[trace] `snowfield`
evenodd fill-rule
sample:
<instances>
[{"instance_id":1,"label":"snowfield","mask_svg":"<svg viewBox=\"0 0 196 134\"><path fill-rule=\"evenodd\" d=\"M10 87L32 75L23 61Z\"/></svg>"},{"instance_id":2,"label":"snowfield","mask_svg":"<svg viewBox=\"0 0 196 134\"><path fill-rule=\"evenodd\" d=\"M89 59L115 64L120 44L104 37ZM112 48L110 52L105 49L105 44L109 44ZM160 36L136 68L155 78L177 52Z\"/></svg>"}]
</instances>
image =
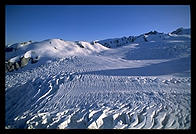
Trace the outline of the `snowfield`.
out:
<instances>
[{"instance_id":1,"label":"snowfield","mask_svg":"<svg viewBox=\"0 0 196 134\"><path fill-rule=\"evenodd\" d=\"M81 41L75 42L64 41L59 39L54 39L25 45L26 48L20 47L17 51L6 53L6 60L11 59L16 62L18 56L33 57L39 56L39 61L34 64L30 64L20 69L11 72L7 72L5 78L6 95L5 96L6 109L5 118L6 124L5 128L26 128L30 129L34 128L63 129L154 129L191 129L191 92L190 59L191 55L190 50L190 33L185 28L169 34L145 35L147 41L129 41L122 45L115 44L109 48L100 43L103 41L98 41L91 43ZM109 39L108 47L112 39Z\"/></svg>"}]
</instances>

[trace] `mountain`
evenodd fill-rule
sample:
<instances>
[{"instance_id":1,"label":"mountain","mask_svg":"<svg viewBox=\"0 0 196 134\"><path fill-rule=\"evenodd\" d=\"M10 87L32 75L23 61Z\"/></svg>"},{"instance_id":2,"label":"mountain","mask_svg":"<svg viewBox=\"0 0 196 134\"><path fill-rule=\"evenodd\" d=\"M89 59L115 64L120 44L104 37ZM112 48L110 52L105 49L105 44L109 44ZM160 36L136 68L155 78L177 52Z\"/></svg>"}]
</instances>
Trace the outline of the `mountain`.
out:
<instances>
[{"instance_id":1,"label":"mountain","mask_svg":"<svg viewBox=\"0 0 196 134\"><path fill-rule=\"evenodd\" d=\"M133 36L118 38L109 39L97 41L98 42L103 45L110 48L114 48L126 45L129 45L131 43L136 43L149 42L158 41L158 42L166 40L177 34L178 35L190 35L190 29L188 29L178 28L178 29L168 34L160 33L156 31L151 31L147 33L142 34L138 36Z\"/></svg>"},{"instance_id":2,"label":"mountain","mask_svg":"<svg viewBox=\"0 0 196 134\"><path fill-rule=\"evenodd\" d=\"M191 55L191 40L190 29L185 29L181 28L166 34L153 31L136 36L91 41L93 42L77 41L67 41L60 39L50 39L38 42L30 41L11 45L6 48L6 57L5 66L7 71L5 75L5 129L19 128L36 129L36 128L61 129L152 129L190 129L191 125L191 75L190 67L191 63L190 59Z\"/></svg>"},{"instance_id":3,"label":"mountain","mask_svg":"<svg viewBox=\"0 0 196 134\"><path fill-rule=\"evenodd\" d=\"M171 34L184 35L190 35L190 29L189 28L185 29L181 27L182 28L179 28L176 30L172 32L171 33Z\"/></svg>"},{"instance_id":4,"label":"mountain","mask_svg":"<svg viewBox=\"0 0 196 134\"><path fill-rule=\"evenodd\" d=\"M79 41L72 42L70 41L65 41L61 39L50 39L39 42L34 42L36 43L31 42L23 43L17 43L12 45L7 48L6 49L6 72L9 71L13 71L18 69L20 68L15 66L18 64L18 66L22 67L27 66L28 62L35 63L39 61L39 64L44 64L46 60L52 59L55 58L61 58L72 55L76 55L80 54L81 55L85 55L93 53L103 51L101 50L106 50L107 48L98 43L96 43L90 44L89 42Z\"/></svg>"}]
</instances>

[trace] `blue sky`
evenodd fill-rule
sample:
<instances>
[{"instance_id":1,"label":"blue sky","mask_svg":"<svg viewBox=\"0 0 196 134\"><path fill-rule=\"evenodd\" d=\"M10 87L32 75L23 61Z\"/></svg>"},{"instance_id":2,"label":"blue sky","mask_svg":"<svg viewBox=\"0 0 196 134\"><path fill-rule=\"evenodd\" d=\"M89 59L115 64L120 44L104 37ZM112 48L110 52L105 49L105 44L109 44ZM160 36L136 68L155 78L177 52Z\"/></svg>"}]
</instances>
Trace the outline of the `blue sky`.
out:
<instances>
[{"instance_id":1,"label":"blue sky","mask_svg":"<svg viewBox=\"0 0 196 134\"><path fill-rule=\"evenodd\" d=\"M35 41L41 41L46 39L55 38L60 38L71 41L80 40L89 41L96 40L119 37L134 35L139 35L143 33L148 32L152 30L156 30L160 32L168 33L180 27L190 28L190 5L6 5L6 17L5 21L6 27L6 44L11 44L19 42L32 40Z\"/></svg>"}]
</instances>

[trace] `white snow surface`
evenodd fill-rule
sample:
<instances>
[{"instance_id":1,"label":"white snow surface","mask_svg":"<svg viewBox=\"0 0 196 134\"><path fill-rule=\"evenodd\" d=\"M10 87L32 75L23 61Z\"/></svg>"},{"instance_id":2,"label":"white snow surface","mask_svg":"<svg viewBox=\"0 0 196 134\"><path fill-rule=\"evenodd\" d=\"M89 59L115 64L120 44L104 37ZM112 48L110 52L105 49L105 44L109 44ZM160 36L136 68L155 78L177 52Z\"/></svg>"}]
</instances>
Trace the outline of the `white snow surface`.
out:
<instances>
[{"instance_id":1,"label":"white snow surface","mask_svg":"<svg viewBox=\"0 0 196 134\"><path fill-rule=\"evenodd\" d=\"M5 117L5 128L26 128L30 129L34 128L63 129L149 129L189 129L191 126L191 101L190 52L190 35L167 34L160 36L152 35L145 36L149 41L130 42L120 47L108 48L99 43L90 43L82 41L74 42L57 39L52 39L30 44L25 49L21 47L17 51L6 54L7 59L19 56L32 57L39 56L40 58L38 62L34 64L29 64L23 68L13 72L6 73L5 80L6 93L5 96L6 110ZM167 37L163 39L162 36Z\"/></svg>"},{"instance_id":2,"label":"white snow surface","mask_svg":"<svg viewBox=\"0 0 196 134\"><path fill-rule=\"evenodd\" d=\"M61 39L50 39L46 40L39 42L32 43L23 47L18 48L15 52L7 52L6 55L6 60L7 60L16 56L25 56L26 58L28 57L35 56L39 55L40 57L55 58L61 58L72 55L78 55L76 54L82 55L86 55L90 54L94 52L99 52L103 50L107 50L107 48L98 43L96 43L93 45L92 45L88 42L80 41L79 43L84 46L84 49L80 48L80 46L75 42L69 41L65 41Z\"/></svg>"}]
</instances>

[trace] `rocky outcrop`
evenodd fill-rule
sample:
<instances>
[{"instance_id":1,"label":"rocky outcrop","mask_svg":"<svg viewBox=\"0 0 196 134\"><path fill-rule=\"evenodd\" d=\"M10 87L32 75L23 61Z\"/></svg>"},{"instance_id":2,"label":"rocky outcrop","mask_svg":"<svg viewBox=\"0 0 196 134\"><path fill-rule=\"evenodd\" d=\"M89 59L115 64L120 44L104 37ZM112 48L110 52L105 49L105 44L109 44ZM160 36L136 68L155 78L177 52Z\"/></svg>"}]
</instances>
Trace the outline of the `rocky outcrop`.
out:
<instances>
[{"instance_id":1,"label":"rocky outcrop","mask_svg":"<svg viewBox=\"0 0 196 134\"><path fill-rule=\"evenodd\" d=\"M15 67L14 68L14 63L8 61L8 63L6 60L5 65L5 71L8 72L14 71Z\"/></svg>"},{"instance_id":2,"label":"rocky outcrop","mask_svg":"<svg viewBox=\"0 0 196 134\"><path fill-rule=\"evenodd\" d=\"M190 32L190 29L185 29L181 27L182 28L179 28L176 30L170 33L172 34L181 35L186 34L190 34L191 30Z\"/></svg>"},{"instance_id":3,"label":"rocky outcrop","mask_svg":"<svg viewBox=\"0 0 196 134\"><path fill-rule=\"evenodd\" d=\"M32 64L37 63L39 59L39 57L38 56L34 58L29 58L31 57L25 58L24 56L22 57L21 57L19 61L14 62L10 62L9 60L5 62L5 72L11 72L15 70L17 70L26 66L26 64L27 66L30 61L31 63Z\"/></svg>"},{"instance_id":4,"label":"rocky outcrop","mask_svg":"<svg viewBox=\"0 0 196 134\"><path fill-rule=\"evenodd\" d=\"M84 46L78 41L76 41L76 43L80 48L84 48Z\"/></svg>"},{"instance_id":5,"label":"rocky outcrop","mask_svg":"<svg viewBox=\"0 0 196 134\"><path fill-rule=\"evenodd\" d=\"M14 67L17 71L20 67L19 65L18 62L15 62L14 65Z\"/></svg>"},{"instance_id":6,"label":"rocky outcrop","mask_svg":"<svg viewBox=\"0 0 196 134\"><path fill-rule=\"evenodd\" d=\"M38 56L34 58L30 58L32 64L36 63L37 61L38 63L39 57Z\"/></svg>"},{"instance_id":7,"label":"rocky outcrop","mask_svg":"<svg viewBox=\"0 0 196 134\"><path fill-rule=\"evenodd\" d=\"M30 57L27 58L23 57L20 59L20 67L23 67L27 65L29 61Z\"/></svg>"},{"instance_id":8,"label":"rocky outcrop","mask_svg":"<svg viewBox=\"0 0 196 134\"><path fill-rule=\"evenodd\" d=\"M178 28L178 29L170 33L173 34L181 34L183 29L184 28Z\"/></svg>"},{"instance_id":9,"label":"rocky outcrop","mask_svg":"<svg viewBox=\"0 0 196 134\"><path fill-rule=\"evenodd\" d=\"M151 31L147 33L144 34L147 35L151 35L159 33L156 31Z\"/></svg>"}]
</instances>

